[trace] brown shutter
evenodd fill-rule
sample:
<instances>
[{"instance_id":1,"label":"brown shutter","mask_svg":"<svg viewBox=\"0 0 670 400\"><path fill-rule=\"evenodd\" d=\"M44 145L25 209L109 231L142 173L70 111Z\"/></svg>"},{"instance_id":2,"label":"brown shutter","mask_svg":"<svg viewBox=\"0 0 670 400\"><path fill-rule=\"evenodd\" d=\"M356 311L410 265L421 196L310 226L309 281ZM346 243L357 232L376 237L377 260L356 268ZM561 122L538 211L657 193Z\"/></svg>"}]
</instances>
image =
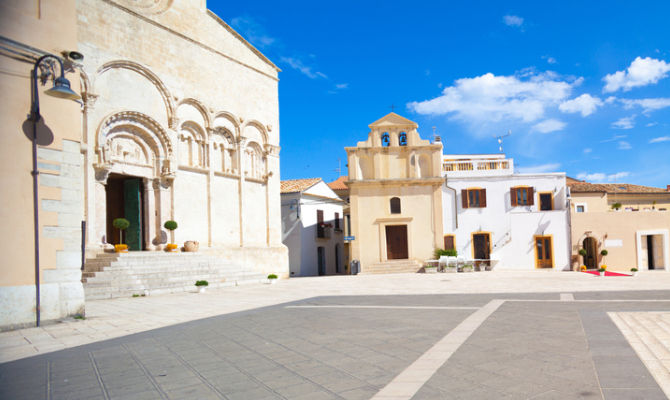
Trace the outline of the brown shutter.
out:
<instances>
[{"instance_id":1,"label":"brown shutter","mask_svg":"<svg viewBox=\"0 0 670 400\"><path fill-rule=\"evenodd\" d=\"M486 207L487 203L486 202L486 189L481 189L480 192L480 207Z\"/></svg>"},{"instance_id":2,"label":"brown shutter","mask_svg":"<svg viewBox=\"0 0 670 400\"><path fill-rule=\"evenodd\" d=\"M455 248L454 245L454 236L452 235L445 235L444 238L444 249L447 250L452 250Z\"/></svg>"},{"instance_id":3,"label":"brown shutter","mask_svg":"<svg viewBox=\"0 0 670 400\"><path fill-rule=\"evenodd\" d=\"M510 189L511 202L511 206L515 207L516 205L517 207L517 188L514 187Z\"/></svg>"},{"instance_id":4,"label":"brown shutter","mask_svg":"<svg viewBox=\"0 0 670 400\"><path fill-rule=\"evenodd\" d=\"M532 187L529 187L528 190L528 205L534 205L534 191Z\"/></svg>"},{"instance_id":5,"label":"brown shutter","mask_svg":"<svg viewBox=\"0 0 670 400\"><path fill-rule=\"evenodd\" d=\"M463 188L461 192L462 194L462 207L464 208L468 208L468 190L464 189Z\"/></svg>"}]
</instances>

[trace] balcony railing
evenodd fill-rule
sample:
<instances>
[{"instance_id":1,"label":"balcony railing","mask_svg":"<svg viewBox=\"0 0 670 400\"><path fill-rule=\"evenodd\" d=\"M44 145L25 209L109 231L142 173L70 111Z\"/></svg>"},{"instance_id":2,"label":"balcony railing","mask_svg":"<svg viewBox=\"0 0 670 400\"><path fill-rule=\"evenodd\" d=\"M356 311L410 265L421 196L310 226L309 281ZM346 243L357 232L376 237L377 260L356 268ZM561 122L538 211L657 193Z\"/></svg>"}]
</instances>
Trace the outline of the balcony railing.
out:
<instances>
[{"instance_id":1,"label":"balcony railing","mask_svg":"<svg viewBox=\"0 0 670 400\"><path fill-rule=\"evenodd\" d=\"M456 160L444 161L442 169L443 173L447 173L450 175L498 175L509 174L513 172L513 166L511 160L491 160L483 159L481 160Z\"/></svg>"}]
</instances>

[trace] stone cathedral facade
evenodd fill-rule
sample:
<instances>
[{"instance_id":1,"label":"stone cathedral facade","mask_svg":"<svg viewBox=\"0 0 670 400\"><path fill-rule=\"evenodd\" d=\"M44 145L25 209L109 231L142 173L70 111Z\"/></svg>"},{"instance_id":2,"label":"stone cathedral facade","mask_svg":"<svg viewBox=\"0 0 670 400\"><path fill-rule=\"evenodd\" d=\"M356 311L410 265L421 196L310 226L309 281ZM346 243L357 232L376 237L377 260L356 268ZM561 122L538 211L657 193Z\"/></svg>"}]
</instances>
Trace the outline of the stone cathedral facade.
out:
<instances>
[{"instance_id":1,"label":"stone cathedral facade","mask_svg":"<svg viewBox=\"0 0 670 400\"><path fill-rule=\"evenodd\" d=\"M48 115L47 104L42 105L56 138L53 145L39 149L41 159L70 160L67 176L62 168L56 179L62 194L46 211L43 197L41 213L55 212L48 234L58 236L59 245L44 247L44 270L65 271L48 274L61 286L50 302L68 303L43 314L43 319L57 318L83 310L80 265L81 220L86 223L83 240L87 259L113 247L119 240L119 232L112 227L113 218L124 217L132 223L124 237L131 251L162 251L167 243L200 242L200 252L225 255L260 272L288 276L288 253L281 241L279 169L279 139L278 68L208 8L205 0L80 0L63 2L52 28L70 26L70 42L60 44L55 37L29 38L31 25L46 24L44 15L58 8L57 1L42 1L38 10L27 3L8 6L7 19L14 13L26 23L4 34L17 43L27 42L32 50L44 43L43 51L57 54L64 50L75 50L85 55L82 61L74 62L67 76L83 98L80 109L68 108L69 114ZM11 300L22 289L29 294L32 257L16 253L17 265L25 264L26 278L1 281L0 298ZM19 314L3 316L0 325L18 324L32 320L29 306ZM163 226L166 220L178 221L173 239ZM42 177L41 193L49 192ZM31 66L16 66L28 72ZM33 214L26 209L26 219Z\"/></svg>"}]
</instances>

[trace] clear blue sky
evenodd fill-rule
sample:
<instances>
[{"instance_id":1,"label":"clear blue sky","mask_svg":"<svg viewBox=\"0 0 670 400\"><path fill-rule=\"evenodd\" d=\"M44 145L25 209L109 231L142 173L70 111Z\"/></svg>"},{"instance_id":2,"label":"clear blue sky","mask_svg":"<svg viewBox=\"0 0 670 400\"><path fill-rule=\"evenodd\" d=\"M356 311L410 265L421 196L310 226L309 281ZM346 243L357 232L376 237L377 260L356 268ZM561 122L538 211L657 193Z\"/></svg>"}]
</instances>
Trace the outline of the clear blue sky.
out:
<instances>
[{"instance_id":1,"label":"clear blue sky","mask_svg":"<svg viewBox=\"0 0 670 400\"><path fill-rule=\"evenodd\" d=\"M367 138L368 124L389 113L393 104L396 112L418 123L421 137L430 138L433 125L445 144L445 153L496 153L499 147L493 136L513 131L504 143L505 154L513 158L520 171L561 172L594 182L624 182L663 187L670 183L670 1L537 2L466 1L362 2L275 1L229 2L209 0L207 6L246 38L281 68L279 90L282 179L321 177L328 181L337 178L338 158L342 160L342 174L346 174L346 154L343 149Z\"/></svg>"}]
</instances>

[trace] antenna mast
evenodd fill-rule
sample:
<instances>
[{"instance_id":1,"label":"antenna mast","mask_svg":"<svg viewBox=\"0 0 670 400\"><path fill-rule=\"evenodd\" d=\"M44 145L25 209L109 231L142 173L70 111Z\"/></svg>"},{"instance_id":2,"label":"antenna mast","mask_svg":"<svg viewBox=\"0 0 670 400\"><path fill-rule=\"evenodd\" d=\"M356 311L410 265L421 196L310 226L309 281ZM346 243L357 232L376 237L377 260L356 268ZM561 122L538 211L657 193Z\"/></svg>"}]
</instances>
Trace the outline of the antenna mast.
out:
<instances>
[{"instance_id":1,"label":"antenna mast","mask_svg":"<svg viewBox=\"0 0 670 400\"><path fill-rule=\"evenodd\" d=\"M507 137L511 136L511 130L508 130L508 133L504 135L498 136L494 136L495 139L496 137L499 145L499 149L500 153L503 153L503 139Z\"/></svg>"}]
</instances>

